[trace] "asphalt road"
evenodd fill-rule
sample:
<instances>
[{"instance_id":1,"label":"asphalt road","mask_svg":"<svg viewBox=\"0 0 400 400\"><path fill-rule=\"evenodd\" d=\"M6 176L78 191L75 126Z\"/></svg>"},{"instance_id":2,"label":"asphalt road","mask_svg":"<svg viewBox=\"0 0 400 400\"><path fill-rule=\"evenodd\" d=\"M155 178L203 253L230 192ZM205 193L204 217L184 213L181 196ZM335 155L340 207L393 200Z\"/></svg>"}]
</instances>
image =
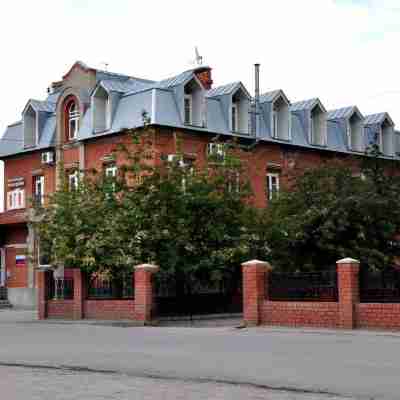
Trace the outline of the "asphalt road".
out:
<instances>
[{"instance_id":1,"label":"asphalt road","mask_svg":"<svg viewBox=\"0 0 400 400\"><path fill-rule=\"evenodd\" d=\"M16 370L23 374L44 371L50 376L68 372L70 376L93 377L98 373L106 379L127 379L130 383L146 381L154 391L157 385L150 382L175 384L179 388L200 386L207 392L205 385L211 385L211 393L215 388L257 391L252 398L283 399L321 399L330 398L379 399L400 399L400 335L387 333L321 331L259 328L253 329L236 329L232 327L204 328L175 328L171 327L153 328L128 328L92 325L52 324L31 321L27 313L15 319L9 312L0 312L0 334L2 345L0 349L0 394L4 375L16 375ZM235 398L235 393L226 397L216 396L185 398ZM88 397L58 397L63 398L92 398ZM279 393L282 397L270 397ZM153 398L171 398L166 396Z\"/></svg>"}]
</instances>

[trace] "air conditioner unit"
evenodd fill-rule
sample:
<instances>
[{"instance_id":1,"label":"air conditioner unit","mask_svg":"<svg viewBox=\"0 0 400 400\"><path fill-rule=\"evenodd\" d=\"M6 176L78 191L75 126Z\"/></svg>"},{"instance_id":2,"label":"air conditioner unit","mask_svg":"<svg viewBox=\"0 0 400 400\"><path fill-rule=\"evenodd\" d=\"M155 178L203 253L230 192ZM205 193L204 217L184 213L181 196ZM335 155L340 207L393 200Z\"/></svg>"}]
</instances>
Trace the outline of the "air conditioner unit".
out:
<instances>
[{"instance_id":1,"label":"air conditioner unit","mask_svg":"<svg viewBox=\"0 0 400 400\"><path fill-rule=\"evenodd\" d=\"M48 152L43 152L41 155L41 160L42 164L50 164L54 163L54 152L50 151L46 151Z\"/></svg>"}]
</instances>

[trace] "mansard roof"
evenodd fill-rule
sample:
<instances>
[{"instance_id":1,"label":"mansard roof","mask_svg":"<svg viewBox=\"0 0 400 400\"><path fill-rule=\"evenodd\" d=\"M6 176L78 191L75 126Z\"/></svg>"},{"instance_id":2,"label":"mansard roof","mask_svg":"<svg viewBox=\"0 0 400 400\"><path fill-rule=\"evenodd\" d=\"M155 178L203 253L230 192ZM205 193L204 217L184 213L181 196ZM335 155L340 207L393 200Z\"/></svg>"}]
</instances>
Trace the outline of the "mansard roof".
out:
<instances>
[{"instance_id":1,"label":"mansard roof","mask_svg":"<svg viewBox=\"0 0 400 400\"><path fill-rule=\"evenodd\" d=\"M313 99L304 100L293 103L290 107L290 110L294 112L298 111L311 110L317 105L324 111L326 111L320 100L317 98L311 98Z\"/></svg>"},{"instance_id":2,"label":"mansard roof","mask_svg":"<svg viewBox=\"0 0 400 400\"><path fill-rule=\"evenodd\" d=\"M196 68L188 70L167 79L156 81L90 68L85 63L77 62L66 75L70 74L74 67L95 75L95 88L85 88L79 91L84 106L77 140L84 140L115 133L127 128L143 127L143 111L147 112L153 124L223 135L245 137L261 141L282 143L282 140L271 136L270 121L270 113L271 103L281 96L285 98L290 106L290 139L284 141L285 145L301 148L319 148L309 142L305 115L317 105L325 112L326 110L318 98L305 100L291 104L281 89L263 93L260 97L260 105L256 136L231 131L229 121L229 97L241 89L250 101L254 100L240 81L233 82L204 91L204 103L207 111L204 113L205 125L188 127L182 122L184 86L193 79L199 80L196 74ZM25 108L30 107L41 114L39 141L38 146L25 150L23 140L23 125L21 121L9 126L0 142L0 158L37 149L44 149L54 145L56 130L56 104L65 89L58 82L45 100L29 100ZM363 120L368 129L376 129L372 126L381 124L385 121L393 122L388 113L381 113L363 117L356 106L352 106L329 111L327 115L327 146L319 150L346 153L355 153L347 146L344 120L350 118L356 111ZM113 112L110 130L100 133L95 133L92 124L92 105L89 97L98 87L103 87L107 92L116 94L113 101Z\"/></svg>"},{"instance_id":3,"label":"mansard roof","mask_svg":"<svg viewBox=\"0 0 400 400\"><path fill-rule=\"evenodd\" d=\"M350 107L345 107L333 110L328 111L327 115L327 119L330 120L347 119L351 118L355 112L361 119L364 118L362 114L357 107L358 106L348 106Z\"/></svg>"},{"instance_id":4,"label":"mansard roof","mask_svg":"<svg viewBox=\"0 0 400 400\"><path fill-rule=\"evenodd\" d=\"M382 113L378 113L365 116L365 120L364 121L365 125L378 125L382 124L385 120L388 120L390 124L394 126L394 122L390 116L387 112L380 112Z\"/></svg>"},{"instance_id":5,"label":"mansard roof","mask_svg":"<svg viewBox=\"0 0 400 400\"><path fill-rule=\"evenodd\" d=\"M283 91L284 90L279 89L278 90L274 90L269 92L264 93L261 95L260 96L260 103L268 102L272 102L276 100L277 98L282 97L283 97L288 104L290 104L290 101L289 100Z\"/></svg>"}]
</instances>

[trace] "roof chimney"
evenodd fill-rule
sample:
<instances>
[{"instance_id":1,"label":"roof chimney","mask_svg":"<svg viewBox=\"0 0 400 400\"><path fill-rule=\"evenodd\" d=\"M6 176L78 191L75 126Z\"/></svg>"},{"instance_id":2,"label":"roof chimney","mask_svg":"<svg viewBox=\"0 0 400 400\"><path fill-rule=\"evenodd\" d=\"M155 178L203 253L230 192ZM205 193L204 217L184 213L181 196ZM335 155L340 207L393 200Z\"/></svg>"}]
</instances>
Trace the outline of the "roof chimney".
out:
<instances>
[{"instance_id":1,"label":"roof chimney","mask_svg":"<svg viewBox=\"0 0 400 400\"><path fill-rule=\"evenodd\" d=\"M260 89L259 75L260 71L260 65L261 64L258 63L254 64L255 72L255 92L253 110L253 115L252 132L253 136L257 136L258 129L259 113Z\"/></svg>"},{"instance_id":2,"label":"roof chimney","mask_svg":"<svg viewBox=\"0 0 400 400\"><path fill-rule=\"evenodd\" d=\"M211 89L213 81L212 82L212 77L211 73L212 69L210 67L206 66L203 66L196 68L194 72L196 76L200 81L205 89L206 90L207 90Z\"/></svg>"}]
</instances>

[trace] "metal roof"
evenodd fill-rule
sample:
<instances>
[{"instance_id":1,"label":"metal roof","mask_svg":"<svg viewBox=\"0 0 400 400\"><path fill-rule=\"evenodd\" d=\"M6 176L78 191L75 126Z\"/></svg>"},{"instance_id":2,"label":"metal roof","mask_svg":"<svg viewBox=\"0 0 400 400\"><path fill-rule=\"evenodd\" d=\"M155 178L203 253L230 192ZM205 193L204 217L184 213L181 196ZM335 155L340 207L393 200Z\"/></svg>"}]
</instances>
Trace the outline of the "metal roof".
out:
<instances>
[{"instance_id":1,"label":"metal roof","mask_svg":"<svg viewBox=\"0 0 400 400\"><path fill-rule=\"evenodd\" d=\"M144 110L151 118L151 123L175 128L188 129L199 132L253 138L250 134L231 132L230 124L229 96L241 89L251 99L244 85L239 80L204 92L206 111L199 126L186 126L183 121L184 110L183 106L184 86L196 76L196 68L158 82L97 70L96 75L97 83L108 91L122 94L117 101L112 103L111 129L98 133L93 131L92 118L92 105L90 99L91 89L80 89L80 98L87 106L84 113L81 117L78 135L78 140L84 140L118 132L125 128L135 128L143 126L143 114ZM344 120L357 112L362 116L355 105L327 112L327 145L323 147L309 143L309 115L304 111L309 110L318 105L325 111L319 99L315 98L294 103L290 107L291 140L276 139L271 136L270 102L274 101L278 96L285 94L280 89L261 94L260 116L256 136L257 140L279 143L305 148L314 148L345 153L354 153L348 147ZM0 157L51 147L54 142L56 130L56 103L63 91L50 93L45 101L31 100L27 103L34 109L43 112L39 126L39 143L35 148L25 149L23 145L23 126L20 122L9 126L0 142ZM387 120L392 121L388 113L381 113L365 117L365 124L377 125ZM368 130L377 128L366 126L364 141L367 141Z\"/></svg>"},{"instance_id":2,"label":"metal roof","mask_svg":"<svg viewBox=\"0 0 400 400\"><path fill-rule=\"evenodd\" d=\"M330 120L343 119L347 119L351 117L354 113L358 113L363 119L363 117L361 113L356 106L348 106L350 107L345 107L333 110L328 111L327 115L327 119Z\"/></svg>"},{"instance_id":3,"label":"metal roof","mask_svg":"<svg viewBox=\"0 0 400 400\"><path fill-rule=\"evenodd\" d=\"M316 104L320 104L322 107L322 104L318 98L314 98L310 99L296 102L290 106L290 111L294 111L309 110L313 108Z\"/></svg>"},{"instance_id":4,"label":"metal roof","mask_svg":"<svg viewBox=\"0 0 400 400\"><path fill-rule=\"evenodd\" d=\"M378 113L365 116L364 123L365 125L369 125L382 124L385 120L389 120L389 121L393 126L394 124L390 116L387 112L381 112L383 113Z\"/></svg>"}]
</instances>

